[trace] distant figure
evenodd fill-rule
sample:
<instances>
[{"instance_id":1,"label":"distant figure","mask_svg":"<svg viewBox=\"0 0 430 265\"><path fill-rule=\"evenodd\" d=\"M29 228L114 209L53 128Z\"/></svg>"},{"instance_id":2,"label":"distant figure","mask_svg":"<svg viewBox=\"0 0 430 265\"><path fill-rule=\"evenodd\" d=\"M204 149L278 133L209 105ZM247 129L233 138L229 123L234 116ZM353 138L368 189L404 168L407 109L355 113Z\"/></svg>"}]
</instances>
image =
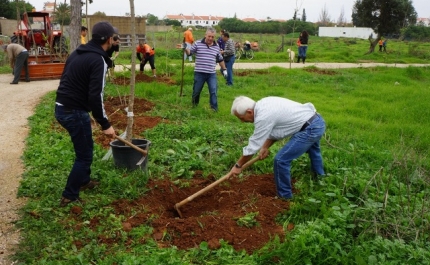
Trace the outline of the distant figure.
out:
<instances>
[{"instance_id":1,"label":"distant figure","mask_svg":"<svg viewBox=\"0 0 430 265\"><path fill-rule=\"evenodd\" d=\"M247 51L251 49L251 44L247 39L244 44L244 50L246 50Z\"/></svg>"},{"instance_id":2,"label":"distant figure","mask_svg":"<svg viewBox=\"0 0 430 265\"><path fill-rule=\"evenodd\" d=\"M192 44L194 43L193 32L192 34L193 29L191 27L186 31L184 33L184 42L186 45L186 49L190 49ZM185 51L184 52L184 60L188 59L186 58L188 57L190 63L191 61L192 63L192 58L191 54L190 56L187 55Z\"/></svg>"},{"instance_id":3,"label":"distant figure","mask_svg":"<svg viewBox=\"0 0 430 265\"><path fill-rule=\"evenodd\" d=\"M21 71L24 67L25 73L25 78L26 82L30 82L28 64L28 60L29 54L27 50L22 46L18 44L13 43L6 45L3 46L4 52L7 52L10 64L10 66L12 69L14 77L13 81L9 84L18 84L20 78L21 72Z\"/></svg>"},{"instance_id":4,"label":"distant figure","mask_svg":"<svg viewBox=\"0 0 430 265\"><path fill-rule=\"evenodd\" d=\"M84 26L82 26L81 29L81 44L86 44L87 42L87 41L86 37L88 32L88 28Z\"/></svg>"},{"instance_id":5,"label":"distant figure","mask_svg":"<svg viewBox=\"0 0 430 265\"><path fill-rule=\"evenodd\" d=\"M379 52L382 52L383 42L382 38L381 38L378 43L379 45Z\"/></svg>"},{"instance_id":6,"label":"distant figure","mask_svg":"<svg viewBox=\"0 0 430 265\"><path fill-rule=\"evenodd\" d=\"M227 70L226 86L232 86L233 84L233 67L235 60L235 46L234 42L230 37L229 33L225 31L222 35L223 41L225 45L224 50L221 51Z\"/></svg>"},{"instance_id":7,"label":"distant figure","mask_svg":"<svg viewBox=\"0 0 430 265\"><path fill-rule=\"evenodd\" d=\"M386 38L383 42L382 48L383 46L383 51L386 52L387 39L386 41Z\"/></svg>"},{"instance_id":8,"label":"distant figure","mask_svg":"<svg viewBox=\"0 0 430 265\"><path fill-rule=\"evenodd\" d=\"M118 56L119 55L120 41L120 37L117 33L119 32L118 31L114 26L114 29L116 32L115 36L114 34L112 45L111 48L107 50L107 53L112 62L108 63L108 67L110 70L110 74L113 78L115 66L115 60Z\"/></svg>"},{"instance_id":9,"label":"distant figure","mask_svg":"<svg viewBox=\"0 0 430 265\"><path fill-rule=\"evenodd\" d=\"M145 39L144 41L140 41L138 47L136 48L137 56L140 61L140 74L143 74L144 68L144 67L148 61L150 64L154 78L156 78L155 56L155 52L153 48L151 48L147 43ZM143 55L143 58L140 56Z\"/></svg>"},{"instance_id":10,"label":"distant figure","mask_svg":"<svg viewBox=\"0 0 430 265\"><path fill-rule=\"evenodd\" d=\"M301 32L299 39L300 44L298 43L299 46L298 51L299 51L297 63L299 63L301 58L303 60L303 64L305 63L307 50L308 46L308 40L309 36L307 31L305 30Z\"/></svg>"},{"instance_id":11,"label":"distant figure","mask_svg":"<svg viewBox=\"0 0 430 265\"><path fill-rule=\"evenodd\" d=\"M221 36L217 39L217 43L220 48L221 51L225 50L225 43L223 39L223 34L227 31L223 29L222 31L221 29Z\"/></svg>"}]
</instances>

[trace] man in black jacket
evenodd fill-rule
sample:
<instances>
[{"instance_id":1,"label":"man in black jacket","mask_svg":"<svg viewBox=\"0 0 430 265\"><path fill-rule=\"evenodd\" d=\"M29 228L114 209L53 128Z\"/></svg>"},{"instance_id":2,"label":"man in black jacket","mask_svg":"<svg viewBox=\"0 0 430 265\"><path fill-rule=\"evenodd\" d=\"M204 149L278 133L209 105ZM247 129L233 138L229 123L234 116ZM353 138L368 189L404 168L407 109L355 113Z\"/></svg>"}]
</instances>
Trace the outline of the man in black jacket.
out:
<instances>
[{"instance_id":1,"label":"man in black jacket","mask_svg":"<svg viewBox=\"0 0 430 265\"><path fill-rule=\"evenodd\" d=\"M91 180L91 166L93 158L93 144L91 122L89 112L92 112L93 117L101 126L104 134L115 137L115 131L108 121L103 104L103 97L107 65L110 60L106 52L111 47L115 31L111 24L107 22L100 22L95 24L92 30L92 38L87 44L79 46L67 59L56 95L55 116L58 122L68 131L74 146L75 155L76 157L65 187L60 204L63 207L73 202L80 201L79 192L86 189L91 189L98 185L98 182Z\"/></svg>"}]
</instances>

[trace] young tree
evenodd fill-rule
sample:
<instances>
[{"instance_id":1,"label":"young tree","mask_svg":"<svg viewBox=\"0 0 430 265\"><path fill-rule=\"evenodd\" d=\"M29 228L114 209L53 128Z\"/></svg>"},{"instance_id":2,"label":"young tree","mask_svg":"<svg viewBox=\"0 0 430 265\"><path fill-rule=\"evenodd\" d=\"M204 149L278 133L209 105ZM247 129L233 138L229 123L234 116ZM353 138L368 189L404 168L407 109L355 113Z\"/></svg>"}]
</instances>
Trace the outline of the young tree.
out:
<instances>
[{"instance_id":1,"label":"young tree","mask_svg":"<svg viewBox=\"0 0 430 265\"><path fill-rule=\"evenodd\" d=\"M323 9L321 11L319 18L318 24L322 26L328 26L331 22L331 18L326 7L326 5L324 5Z\"/></svg>"},{"instance_id":2,"label":"young tree","mask_svg":"<svg viewBox=\"0 0 430 265\"><path fill-rule=\"evenodd\" d=\"M159 24L159 20L158 17L150 13L148 13L146 17L147 18L146 21L148 25L157 25Z\"/></svg>"},{"instance_id":3,"label":"young tree","mask_svg":"<svg viewBox=\"0 0 430 265\"><path fill-rule=\"evenodd\" d=\"M303 9L302 18L301 20L304 22L306 22L306 14L305 9Z\"/></svg>"},{"instance_id":4,"label":"young tree","mask_svg":"<svg viewBox=\"0 0 430 265\"><path fill-rule=\"evenodd\" d=\"M352 20L354 26L363 27L370 27L377 33L377 37L374 41L369 37L370 46L368 52L368 53L372 53L380 38L385 35L400 34L401 29L416 23L417 14L411 0L356 0L353 7Z\"/></svg>"},{"instance_id":5,"label":"young tree","mask_svg":"<svg viewBox=\"0 0 430 265\"><path fill-rule=\"evenodd\" d=\"M346 19L344 13L344 8L342 5L341 12L337 21L337 25L340 26L344 26L346 23Z\"/></svg>"}]
</instances>

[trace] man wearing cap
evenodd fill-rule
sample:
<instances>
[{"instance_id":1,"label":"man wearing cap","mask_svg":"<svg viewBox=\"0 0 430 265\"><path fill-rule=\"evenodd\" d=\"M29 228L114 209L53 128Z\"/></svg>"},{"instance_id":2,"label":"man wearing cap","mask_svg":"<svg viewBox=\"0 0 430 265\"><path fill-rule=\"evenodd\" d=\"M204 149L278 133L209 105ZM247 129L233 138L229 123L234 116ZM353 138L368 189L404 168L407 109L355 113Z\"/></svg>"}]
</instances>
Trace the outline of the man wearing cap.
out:
<instances>
[{"instance_id":1,"label":"man wearing cap","mask_svg":"<svg viewBox=\"0 0 430 265\"><path fill-rule=\"evenodd\" d=\"M20 77L22 68L24 67L25 73L25 78L26 82L30 82L28 64L28 59L29 55L27 50L22 46L18 44L12 43L11 44L5 45L3 47L4 51L7 52L8 57L10 62L10 66L13 70L14 79L13 80L10 84L18 84Z\"/></svg>"},{"instance_id":2,"label":"man wearing cap","mask_svg":"<svg viewBox=\"0 0 430 265\"><path fill-rule=\"evenodd\" d=\"M190 49L192 44L194 43L194 40L192 32L193 29L190 26L184 33L184 42L186 45L187 49ZM184 52L184 60L186 60L188 56L189 61L190 62L192 62L192 56L189 56Z\"/></svg>"},{"instance_id":3,"label":"man wearing cap","mask_svg":"<svg viewBox=\"0 0 430 265\"><path fill-rule=\"evenodd\" d=\"M154 59L155 54L155 50L148 45L146 41L147 40L144 40L139 42L139 44L136 49L137 56L140 61L140 74L143 74L144 68L144 67L148 61L150 65L152 70L153 77L156 78L155 57Z\"/></svg>"},{"instance_id":4,"label":"man wearing cap","mask_svg":"<svg viewBox=\"0 0 430 265\"><path fill-rule=\"evenodd\" d=\"M103 105L103 98L106 74L108 63L110 59L106 52L112 46L115 31L111 24L107 22L98 22L93 26L92 33L92 38L87 44L79 46L67 59L56 95L55 116L57 120L68 132L71 138L73 144L76 157L60 201L60 206L63 207L73 202L81 201L79 195L80 191L96 187L99 183L91 179L91 166L93 159L93 145L91 121L89 114L90 111L93 117L100 125L104 134L115 138L115 132L113 128L110 124Z\"/></svg>"},{"instance_id":5,"label":"man wearing cap","mask_svg":"<svg viewBox=\"0 0 430 265\"><path fill-rule=\"evenodd\" d=\"M259 159L266 159L269 155L269 149L275 142L289 137L289 139L277 153L274 159L274 178L278 197L287 200L293 199L293 195L290 172L292 162L306 152L309 156L313 173L320 178L325 175L320 147L320 140L325 131L326 125L324 120L321 115L317 113L313 104L308 102L304 104L280 97L266 97L256 102L250 98L245 96L239 96L233 101L231 113L243 122L254 123L254 133L249 139L248 145L243 148L242 155L237 161L230 171L230 175L237 175L241 173L242 167L248 161L258 152Z\"/></svg>"}]
</instances>

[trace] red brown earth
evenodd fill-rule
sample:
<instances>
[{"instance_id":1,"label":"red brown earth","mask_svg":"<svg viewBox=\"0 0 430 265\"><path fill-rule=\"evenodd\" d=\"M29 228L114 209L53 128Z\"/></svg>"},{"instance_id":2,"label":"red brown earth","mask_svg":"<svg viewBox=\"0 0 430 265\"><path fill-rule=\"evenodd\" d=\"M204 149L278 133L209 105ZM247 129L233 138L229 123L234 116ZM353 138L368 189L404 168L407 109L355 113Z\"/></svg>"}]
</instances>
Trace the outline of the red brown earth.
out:
<instances>
[{"instance_id":1,"label":"red brown earth","mask_svg":"<svg viewBox=\"0 0 430 265\"><path fill-rule=\"evenodd\" d=\"M233 177L215 187L211 190L180 207L183 218L180 218L178 213L173 206L212 183L221 176L215 176L210 173L205 177L203 172L197 171L192 180L150 180L147 184L149 192L135 200L119 200L112 203L116 214L126 216L123 225L123 231L128 232L141 225L149 225L153 227L153 233L140 241L144 242L150 237L156 241L160 247L168 247L175 246L180 249L187 249L197 247L205 240L211 249L216 249L220 247L220 240L224 240L237 250L244 250L249 254L259 249L271 240L278 236L282 241L285 233L294 228L294 224L280 224L275 221L277 215L289 209L289 202L276 198L273 174L249 175L242 178ZM141 136L143 131L165 121L160 117L149 116L154 104L144 99L136 99L134 103L134 133ZM125 128L127 120L126 113L123 109L127 107L124 98L110 97L105 100L105 109L114 128ZM248 214L258 213L254 219L257 223L253 227L239 226L238 220ZM119 237L100 234L99 239L102 244L116 244ZM94 140L108 149L111 139L101 136ZM96 232L99 224L105 222L96 217L91 220L91 228ZM79 206L73 206L70 212L78 218L82 210ZM79 248L83 246L84 242L76 241L75 245ZM226 165L226 171L230 170Z\"/></svg>"}]
</instances>

